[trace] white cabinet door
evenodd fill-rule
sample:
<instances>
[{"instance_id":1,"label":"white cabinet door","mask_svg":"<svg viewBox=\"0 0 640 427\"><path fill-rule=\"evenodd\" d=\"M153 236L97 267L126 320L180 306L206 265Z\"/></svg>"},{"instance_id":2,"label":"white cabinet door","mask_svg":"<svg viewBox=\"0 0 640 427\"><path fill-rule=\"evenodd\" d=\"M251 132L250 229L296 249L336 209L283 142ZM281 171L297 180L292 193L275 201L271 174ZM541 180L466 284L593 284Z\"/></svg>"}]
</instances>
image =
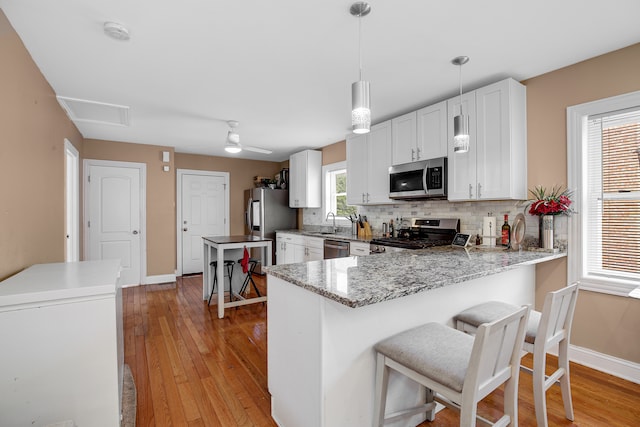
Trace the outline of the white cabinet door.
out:
<instances>
[{"instance_id":1,"label":"white cabinet door","mask_svg":"<svg viewBox=\"0 0 640 427\"><path fill-rule=\"evenodd\" d=\"M366 203L375 204L392 203L393 201L388 197L389 193L389 174L388 170L391 165L391 157L392 125L390 120L371 127L371 131L368 135L368 169L366 177Z\"/></svg>"},{"instance_id":2,"label":"white cabinet door","mask_svg":"<svg viewBox=\"0 0 640 427\"><path fill-rule=\"evenodd\" d=\"M437 104L425 107L417 111L417 148L422 160L448 156L447 139L447 102L443 101Z\"/></svg>"},{"instance_id":3,"label":"white cabinet door","mask_svg":"<svg viewBox=\"0 0 640 427\"><path fill-rule=\"evenodd\" d=\"M290 207L297 208L316 208L321 207L321 174L322 152L314 150L307 150L290 155Z\"/></svg>"},{"instance_id":4,"label":"white cabinet door","mask_svg":"<svg viewBox=\"0 0 640 427\"><path fill-rule=\"evenodd\" d=\"M477 183L478 199L527 199L526 176L526 113L525 88L511 78L476 90L477 138Z\"/></svg>"},{"instance_id":5,"label":"white cabinet door","mask_svg":"<svg viewBox=\"0 0 640 427\"><path fill-rule=\"evenodd\" d=\"M347 201L349 205L384 204L393 202L388 196L389 190L388 169L391 164L391 148L392 126L390 120L371 127L371 132L367 134L347 136Z\"/></svg>"},{"instance_id":6,"label":"white cabinet door","mask_svg":"<svg viewBox=\"0 0 640 427\"><path fill-rule=\"evenodd\" d=\"M348 205L359 205L364 204L367 190L366 185L368 170L368 134L362 134L358 135L352 134L347 136L346 140L347 170L347 201Z\"/></svg>"},{"instance_id":7,"label":"white cabinet door","mask_svg":"<svg viewBox=\"0 0 640 427\"><path fill-rule=\"evenodd\" d=\"M512 79L507 79L462 95L462 111L469 116L470 147L467 153L459 154L453 153L453 147L449 143L448 199L452 201L471 200L524 200L527 196L526 181L527 177L526 160L526 87ZM453 116L460 114L460 96L448 101L448 125L449 135L453 135Z\"/></svg>"},{"instance_id":8,"label":"white cabinet door","mask_svg":"<svg viewBox=\"0 0 640 427\"><path fill-rule=\"evenodd\" d=\"M322 238L310 237L306 236L304 240L305 251L304 256L304 261L306 262L320 260L324 259L324 239Z\"/></svg>"},{"instance_id":9,"label":"white cabinet door","mask_svg":"<svg viewBox=\"0 0 640 427\"><path fill-rule=\"evenodd\" d=\"M414 111L392 119L392 164L396 165L410 162L422 159L421 153L417 151L417 138L416 111Z\"/></svg>"},{"instance_id":10,"label":"white cabinet door","mask_svg":"<svg viewBox=\"0 0 640 427\"><path fill-rule=\"evenodd\" d=\"M453 136L453 120L455 116L460 114L460 105L462 104L462 112L469 117L469 131L470 135L469 150L467 153L454 153L452 144L448 144L448 200L452 201L471 200L477 199L476 186L476 153L477 149L476 132L476 113L475 92L470 92L462 95L462 103L460 96L447 101L448 115L447 121L448 125L448 135Z\"/></svg>"}]
</instances>

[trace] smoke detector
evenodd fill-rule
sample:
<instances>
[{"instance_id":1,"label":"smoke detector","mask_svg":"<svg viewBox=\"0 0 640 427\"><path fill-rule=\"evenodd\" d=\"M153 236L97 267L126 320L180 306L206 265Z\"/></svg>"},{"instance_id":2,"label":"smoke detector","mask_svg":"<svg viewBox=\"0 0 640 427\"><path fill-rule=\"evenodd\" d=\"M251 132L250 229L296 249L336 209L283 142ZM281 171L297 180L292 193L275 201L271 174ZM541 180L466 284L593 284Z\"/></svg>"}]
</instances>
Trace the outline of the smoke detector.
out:
<instances>
[{"instance_id":1,"label":"smoke detector","mask_svg":"<svg viewBox=\"0 0 640 427\"><path fill-rule=\"evenodd\" d=\"M112 22L105 22L103 28L106 35L114 39L123 41L127 41L130 39L129 30L123 25L118 23Z\"/></svg>"}]
</instances>

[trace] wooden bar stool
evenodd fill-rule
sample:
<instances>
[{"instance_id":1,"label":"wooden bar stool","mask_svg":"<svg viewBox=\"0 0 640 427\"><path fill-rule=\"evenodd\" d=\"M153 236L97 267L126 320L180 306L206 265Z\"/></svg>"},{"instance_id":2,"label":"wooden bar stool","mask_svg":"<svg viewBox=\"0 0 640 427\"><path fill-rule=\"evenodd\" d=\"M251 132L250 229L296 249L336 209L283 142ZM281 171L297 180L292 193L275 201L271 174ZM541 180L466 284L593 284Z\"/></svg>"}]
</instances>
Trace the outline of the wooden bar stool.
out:
<instances>
[{"instance_id":1,"label":"wooden bar stool","mask_svg":"<svg viewBox=\"0 0 640 427\"><path fill-rule=\"evenodd\" d=\"M536 417L538 427L547 427L546 392L557 380L560 384L566 419L574 420L570 385L568 349L570 337L570 333L578 291L578 282L557 291L551 292L546 295L542 312L532 311L530 316L523 347L525 351L533 354L533 389ZM517 306L498 301L492 301L469 308L457 315L454 319L458 330L473 333L480 324L485 323L518 309ZM558 343L558 368L549 376L545 376L546 356L547 351Z\"/></svg>"},{"instance_id":2,"label":"wooden bar stool","mask_svg":"<svg viewBox=\"0 0 640 427\"><path fill-rule=\"evenodd\" d=\"M500 426L517 425L517 399L520 351L523 343L529 308L523 307L503 318L479 326L475 338L462 332L438 323L431 323L397 334L376 344L377 358L374 409L374 426L382 426L388 422L426 412L428 420L434 421L436 401L460 411L460 426L476 426L476 418L486 423L492 423L477 415L477 403L504 383L504 414L494 425ZM385 412L389 368L394 370L419 383L427 389L427 403L388 415Z\"/></svg>"},{"instance_id":3,"label":"wooden bar stool","mask_svg":"<svg viewBox=\"0 0 640 427\"><path fill-rule=\"evenodd\" d=\"M233 293L231 288L232 282L233 269L235 262L231 260L224 260L224 266L227 270L227 277L229 277L230 300L233 300ZM210 264L210 268L213 267L213 278L212 289L209 297L208 304L209 306L217 283L217 261L211 261ZM224 282L224 276L223 278L223 284ZM223 293L224 291L224 285L223 287Z\"/></svg>"},{"instance_id":4,"label":"wooden bar stool","mask_svg":"<svg viewBox=\"0 0 640 427\"><path fill-rule=\"evenodd\" d=\"M239 292L239 294L243 294L247 289L250 282L259 298L261 294L259 291L253 278L253 275L257 266L260 261L257 259L249 258L248 263L248 269L244 280ZM242 264L242 258L237 262Z\"/></svg>"}]
</instances>

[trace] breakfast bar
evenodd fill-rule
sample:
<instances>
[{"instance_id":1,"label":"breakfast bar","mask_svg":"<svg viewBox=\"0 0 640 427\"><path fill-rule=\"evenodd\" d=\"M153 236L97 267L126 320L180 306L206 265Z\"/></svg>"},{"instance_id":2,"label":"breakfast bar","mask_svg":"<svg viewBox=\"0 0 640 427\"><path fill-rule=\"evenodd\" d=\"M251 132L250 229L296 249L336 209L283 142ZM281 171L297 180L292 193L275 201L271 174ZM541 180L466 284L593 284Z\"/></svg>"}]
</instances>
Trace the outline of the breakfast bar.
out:
<instances>
[{"instance_id":1,"label":"breakfast bar","mask_svg":"<svg viewBox=\"0 0 640 427\"><path fill-rule=\"evenodd\" d=\"M494 298L519 305L534 303L535 287L535 264L565 257L566 253L553 253L506 251L439 247L430 249L266 267L268 278L268 385L272 398L272 415L280 427L298 426L372 426L375 361L373 345L383 339L404 330L433 321L453 326L452 317L468 307ZM424 396L416 384L391 372L387 408L390 412L419 401ZM417 425L424 420L422 414L390 425L395 426Z\"/></svg>"},{"instance_id":2,"label":"breakfast bar","mask_svg":"<svg viewBox=\"0 0 640 427\"><path fill-rule=\"evenodd\" d=\"M266 266L272 265L272 240L249 235L237 235L235 236L203 236L204 261L203 270L203 299L206 300L211 293L210 265L211 261L217 261L217 276L220 280L217 291L218 318L224 318L224 309L249 304L258 303L266 301L266 296L245 299L237 295L238 300L225 303L224 298L224 259L230 259L235 261L242 258L244 248L262 248L263 252L263 261ZM233 293L233 285L231 285L230 293Z\"/></svg>"}]
</instances>

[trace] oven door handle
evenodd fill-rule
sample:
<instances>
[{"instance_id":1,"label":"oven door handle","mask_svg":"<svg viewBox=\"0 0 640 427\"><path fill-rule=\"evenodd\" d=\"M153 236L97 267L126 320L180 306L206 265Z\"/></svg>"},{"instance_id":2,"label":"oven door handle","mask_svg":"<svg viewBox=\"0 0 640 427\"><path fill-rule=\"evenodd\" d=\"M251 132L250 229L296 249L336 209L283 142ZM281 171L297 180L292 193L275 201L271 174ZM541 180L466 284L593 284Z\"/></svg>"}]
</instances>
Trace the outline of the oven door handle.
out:
<instances>
[{"instance_id":1,"label":"oven door handle","mask_svg":"<svg viewBox=\"0 0 640 427\"><path fill-rule=\"evenodd\" d=\"M349 246L348 244L342 245L337 245L327 244L325 241L324 246L326 248L344 250L349 250Z\"/></svg>"}]
</instances>

